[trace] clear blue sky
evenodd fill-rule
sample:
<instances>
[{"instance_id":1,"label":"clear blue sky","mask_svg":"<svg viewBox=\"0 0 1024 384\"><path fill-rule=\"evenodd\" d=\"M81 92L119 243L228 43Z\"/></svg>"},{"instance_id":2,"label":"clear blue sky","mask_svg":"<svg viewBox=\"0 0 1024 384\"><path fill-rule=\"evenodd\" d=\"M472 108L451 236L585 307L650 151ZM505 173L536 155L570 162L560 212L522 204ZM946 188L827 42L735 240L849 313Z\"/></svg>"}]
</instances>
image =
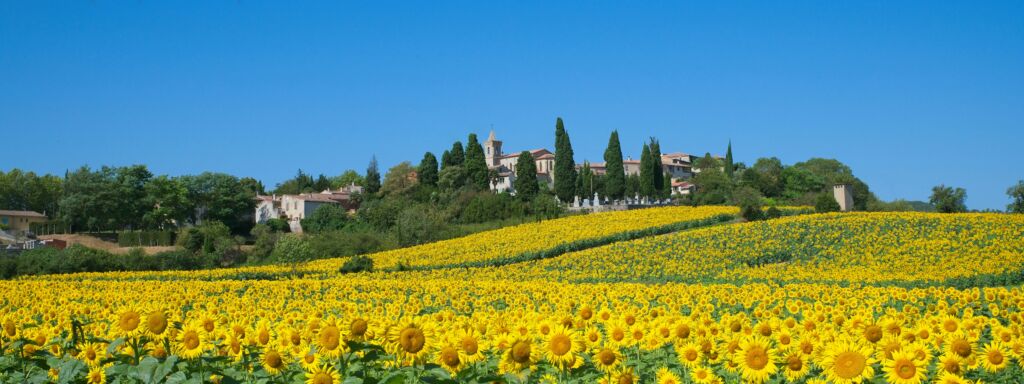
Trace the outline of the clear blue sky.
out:
<instances>
[{"instance_id":1,"label":"clear blue sky","mask_svg":"<svg viewBox=\"0 0 1024 384\"><path fill-rule=\"evenodd\" d=\"M302 170L333 175L351 167L362 171L374 153L385 168L405 159L417 162L427 150L438 153L471 131L485 137L492 123L508 151L553 146L554 118L563 116L579 160L600 160L610 130L619 129L627 155L638 156L642 140L656 135L665 151L722 153L731 138L737 160L751 163L760 156L776 156L789 164L815 156L835 158L849 164L880 198L926 199L932 186L941 183L967 188L969 208L1006 208L1005 188L1024 177L1021 158L1024 124L1024 2L842 2L838 1L710 3L668 2L582 2L576 3L464 1L433 2L81 1L0 1L0 169L18 168L59 174L79 166L146 164L155 172L176 175L210 170L257 177L270 187Z\"/></svg>"}]
</instances>

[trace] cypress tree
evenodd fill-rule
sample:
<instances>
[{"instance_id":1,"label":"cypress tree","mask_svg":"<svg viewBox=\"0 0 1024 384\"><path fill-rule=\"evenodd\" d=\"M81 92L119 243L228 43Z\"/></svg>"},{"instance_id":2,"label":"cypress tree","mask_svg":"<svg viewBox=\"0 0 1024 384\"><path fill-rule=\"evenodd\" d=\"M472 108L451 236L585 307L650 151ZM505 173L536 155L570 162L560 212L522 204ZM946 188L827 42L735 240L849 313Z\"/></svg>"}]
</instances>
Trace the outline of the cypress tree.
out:
<instances>
[{"instance_id":1,"label":"cypress tree","mask_svg":"<svg viewBox=\"0 0 1024 384\"><path fill-rule=\"evenodd\" d=\"M451 154L449 150L445 150L442 154L441 159L441 170L443 170L452 165L452 161Z\"/></svg>"},{"instance_id":2,"label":"cypress tree","mask_svg":"<svg viewBox=\"0 0 1024 384\"><path fill-rule=\"evenodd\" d=\"M727 152L725 158L724 170L727 176L732 179L734 172L734 167L732 151L731 146L731 139L728 145Z\"/></svg>"},{"instance_id":3,"label":"cypress tree","mask_svg":"<svg viewBox=\"0 0 1024 384\"><path fill-rule=\"evenodd\" d=\"M479 190L488 190L490 184L488 174L488 169L482 146L479 142L475 133L471 133L468 137L464 163L467 177L467 184Z\"/></svg>"},{"instance_id":4,"label":"cypress tree","mask_svg":"<svg viewBox=\"0 0 1024 384\"><path fill-rule=\"evenodd\" d=\"M661 198L667 198L671 197L672 189L672 178L670 172L664 172L664 182L660 190L660 194Z\"/></svg>"},{"instance_id":5,"label":"cypress tree","mask_svg":"<svg viewBox=\"0 0 1024 384\"><path fill-rule=\"evenodd\" d=\"M570 202L576 194L576 178L575 163L571 143L568 135L564 128L562 119L560 117L556 119L555 148L556 146L554 177L554 187L556 195L562 202Z\"/></svg>"},{"instance_id":6,"label":"cypress tree","mask_svg":"<svg viewBox=\"0 0 1024 384\"><path fill-rule=\"evenodd\" d=\"M451 163L449 165L463 166L465 160L465 152L463 146L463 144L459 141L454 142L450 152Z\"/></svg>"},{"instance_id":7,"label":"cypress tree","mask_svg":"<svg viewBox=\"0 0 1024 384\"><path fill-rule=\"evenodd\" d=\"M368 166L366 173L365 180L365 184L364 188L367 194L375 194L380 190L381 184L380 174L378 169L378 165L375 156L373 156Z\"/></svg>"},{"instance_id":8,"label":"cypress tree","mask_svg":"<svg viewBox=\"0 0 1024 384\"><path fill-rule=\"evenodd\" d=\"M665 177L661 157L660 144L656 138L650 137L650 144L652 175L653 198L661 198L664 191Z\"/></svg>"},{"instance_id":9,"label":"cypress tree","mask_svg":"<svg viewBox=\"0 0 1024 384\"><path fill-rule=\"evenodd\" d=\"M639 179L640 183L638 193L643 197L653 198L655 196L654 171L653 163L654 161L648 144L643 144L640 166L640 175Z\"/></svg>"},{"instance_id":10,"label":"cypress tree","mask_svg":"<svg viewBox=\"0 0 1024 384\"><path fill-rule=\"evenodd\" d=\"M626 184L621 147L617 130L611 133L608 145L604 154L604 158L606 167L605 188L605 194L608 198L615 199L621 199L624 197Z\"/></svg>"},{"instance_id":11,"label":"cypress tree","mask_svg":"<svg viewBox=\"0 0 1024 384\"><path fill-rule=\"evenodd\" d=\"M592 199L594 196L593 172L588 161L584 161L583 165L577 177L577 193L581 199Z\"/></svg>"},{"instance_id":12,"label":"cypress tree","mask_svg":"<svg viewBox=\"0 0 1024 384\"><path fill-rule=\"evenodd\" d=\"M430 152L426 152L418 168L417 173L419 183L424 185L435 186L438 180L438 165L436 157Z\"/></svg>"},{"instance_id":13,"label":"cypress tree","mask_svg":"<svg viewBox=\"0 0 1024 384\"><path fill-rule=\"evenodd\" d=\"M529 151L522 151L518 157L516 167L516 178L514 182L514 188L518 197L526 201L532 200L539 193L539 186L536 173L537 171L535 160Z\"/></svg>"}]
</instances>

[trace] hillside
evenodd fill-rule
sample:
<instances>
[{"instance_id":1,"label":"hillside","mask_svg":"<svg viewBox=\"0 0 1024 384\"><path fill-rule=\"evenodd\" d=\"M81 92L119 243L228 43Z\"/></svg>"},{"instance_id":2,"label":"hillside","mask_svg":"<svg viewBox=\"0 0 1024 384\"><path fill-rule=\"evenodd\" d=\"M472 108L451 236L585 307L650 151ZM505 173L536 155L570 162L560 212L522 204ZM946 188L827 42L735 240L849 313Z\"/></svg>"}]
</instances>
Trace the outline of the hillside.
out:
<instances>
[{"instance_id":1,"label":"hillside","mask_svg":"<svg viewBox=\"0 0 1024 384\"><path fill-rule=\"evenodd\" d=\"M578 217L528 225L505 235L521 239L488 249L495 232L405 250L421 259L413 269L342 275L333 271L335 260L302 266L296 276L285 266L191 272L78 274L0 282L5 302L0 308L5 333L51 345L68 342L70 317L92 324L83 329L94 342L77 347L103 351L95 358L47 349L37 364L87 370L94 361L113 364L110 372L131 372L136 360L158 367L170 382L183 378L235 381L296 382L319 377L331 383L466 382L674 382L681 383L766 382L903 383L944 382L1013 382L1024 374L1021 367L1024 323L1018 308L1024 293L1017 280L993 277L1020 274L1024 260L1024 217L998 214L846 213L796 216L766 221L691 227L682 231L621 241L577 251L537 253L587 239L606 238L658 226L700 222L723 212L686 207ZM395 255L371 255L386 265ZM517 258L524 254L549 256L544 258Z\"/></svg>"}]
</instances>

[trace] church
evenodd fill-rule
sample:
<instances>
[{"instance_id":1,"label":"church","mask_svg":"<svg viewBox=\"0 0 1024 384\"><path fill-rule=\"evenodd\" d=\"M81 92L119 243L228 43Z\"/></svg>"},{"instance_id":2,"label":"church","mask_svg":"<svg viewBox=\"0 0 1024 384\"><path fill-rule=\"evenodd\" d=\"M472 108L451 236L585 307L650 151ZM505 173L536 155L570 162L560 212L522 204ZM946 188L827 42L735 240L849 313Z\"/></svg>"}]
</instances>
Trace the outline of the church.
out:
<instances>
[{"instance_id":1,"label":"church","mask_svg":"<svg viewBox=\"0 0 1024 384\"><path fill-rule=\"evenodd\" d=\"M502 142L496 139L493 129L483 144L485 157L489 169L496 171L498 177L491 183L491 189L497 192L512 192L516 174L516 166L519 159L519 151L507 155L502 152ZM529 150L536 164L538 181L553 187L554 176L553 172L555 160L554 153L546 148Z\"/></svg>"}]
</instances>

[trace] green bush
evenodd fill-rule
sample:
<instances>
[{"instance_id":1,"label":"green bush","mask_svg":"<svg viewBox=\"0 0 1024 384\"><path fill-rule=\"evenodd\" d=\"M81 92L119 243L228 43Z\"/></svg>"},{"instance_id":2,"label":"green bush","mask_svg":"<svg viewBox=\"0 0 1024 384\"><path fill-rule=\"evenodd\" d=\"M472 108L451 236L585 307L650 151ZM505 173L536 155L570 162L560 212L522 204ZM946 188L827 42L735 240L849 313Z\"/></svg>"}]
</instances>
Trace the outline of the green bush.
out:
<instances>
[{"instance_id":1,"label":"green bush","mask_svg":"<svg viewBox=\"0 0 1024 384\"><path fill-rule=\"evenodd\" d=\"M393 238L386 233L380 232L364 226L349 226L345 230L328 232L304 237L309 242L315 258L321 258L340 257L361 254L367 254L397 248L398 245Z\"/></svg>"},{"instance_id":2,"label":"green bush","mask_svg":"<svg viewBox=\"0 0 1024 384\"><path fill-rule=\"evenodd\" d=\"M324 204L319 207L307 218L301 220L302 230L307 233L317 233L335 230L341 230L352 221L346 209L338 204Z\"/></svg>"},{"instance_id":3,"label":"green bush","mask_svg":"<svg viewBox=\"0 0 1024 384\"><path fill-rule=\"evenodd\" d=\"M345 273L368 272L372 272L373 268L373 261L370 257L363 255L359 255L352 257L345 262L339 270L340 273Z\"/></svg>"},{"instance_id":4,"label":"green bush","mask_svg":"<svg viewBox=\"0 0 1024 384\"><path fill-rule=\"evenodd\" d=\"M273 219L269 219L266 224L269 228L275 232L287 233L291 232L291 228L287 220L279 218L275 218Z\"/></svg>"},{"instance_id":5,"label":"green bush","mask_svg":"<svg viewBox=\"0 0 1024 384\"><path fill-rule=\"evenodd\" d=\"M815 203L815 211L819 213L832 212L837 212L841 210L840 206L831 193L822 193L816 198Z\"/></svg>"}]
</instances>

